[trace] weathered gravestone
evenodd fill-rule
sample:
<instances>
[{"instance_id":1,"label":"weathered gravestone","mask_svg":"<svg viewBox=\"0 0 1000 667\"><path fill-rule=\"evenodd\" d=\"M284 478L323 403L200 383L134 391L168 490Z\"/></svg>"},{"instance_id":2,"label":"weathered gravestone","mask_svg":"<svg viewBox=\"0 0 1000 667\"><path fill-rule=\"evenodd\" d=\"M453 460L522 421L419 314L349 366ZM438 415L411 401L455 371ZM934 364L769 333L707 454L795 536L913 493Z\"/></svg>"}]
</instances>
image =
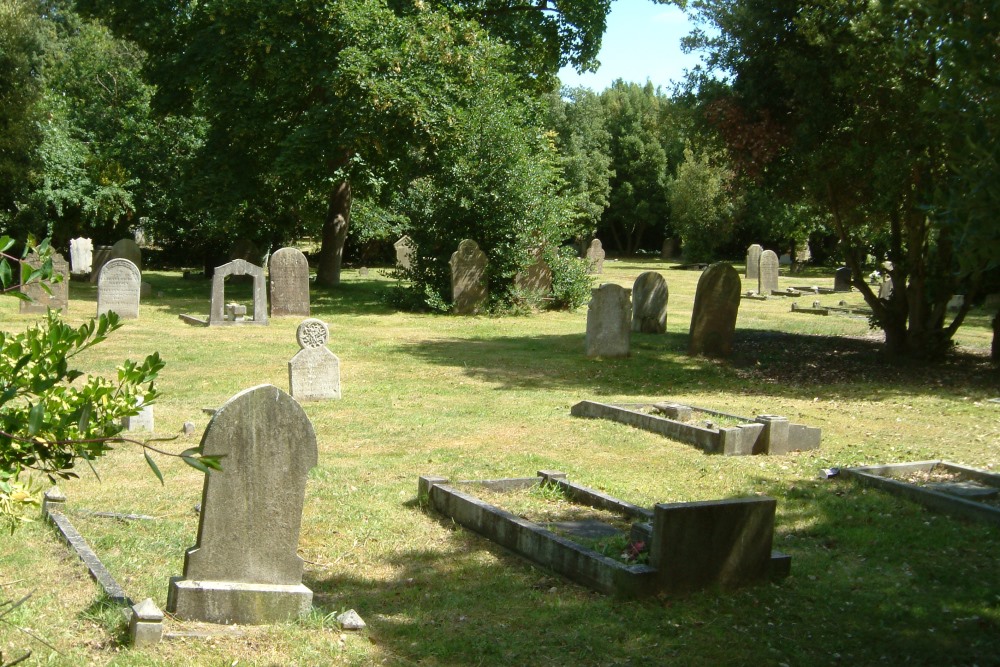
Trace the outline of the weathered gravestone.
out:
<instances>
[{"instance_id":1,"label":"weathered gravestone","mask_svg":"<svg viewBox=\"0 0 1000 667\"><path fill-rule=\"evenodd\" d=\"M120 240L113 245L111 249L111 255L108 259L120 258L130 260L141 272L142 266L142 254L141 250L134 240L126 238Z\"/></svg>"},{"instance_id":2,"label":"weathered gravestone","mask_svg":"<svg viewBox=\"0 0 1000 667\"><path fill-rule=\"evenodd\" d=\"M231 248L228 254L229 261L240 259L252 264L257 264L261 263L264 255L259 248L256 243L248 239L238 239Z\"/></svg>"},{"instance_id":3,"label":"weathered gravestone","mask_svg":"<svg viewBox=\"0 0 1000 667\"><path fill-rule=\"evenodd\" d=\"M676 244L676 240L672 238L666 238L663 243L661 249L661 259L666 260L672 259L675 254Z\"/></svg>"},{"instance_id":4,"label":"weathered gravestone","mask_svg":"<svg viewBox=\"0 0 1000 667\"><path fill-rule=\"evenodd\" d=\"M71 273L75 275L85 275L90 273L92 269L93 255L93 244L91 239L82 237L70 240L70 259Z\"/></svg>"},{"instance_id":5,"label":"weathered gravestone","mask_svg":"<svg viewBox=\"0 0 1000 667\"><path fill-rule=\"evenodd\" d=\"M595 238L591 243L586 252L586 259L588 263L589 273L594 274L600 274L603 270L603 266L606 255L600 240Z\"/></svg>"},{"instance_id":6,"label":"weathered gravestone","mask_svg":"<svg viewBox=\"0 0 1000 667\"><path fill-rule=\"evenodd\" d=\"M770 250L766 250L761 253L759 263L758 286L758 293L764 295L769 295L774 291L778 290L779 280L779 265L778 258L775 252Z\"/></svg>"},{"instance_id":7,"label":"weathered gravestone","mask_svg":"<svg viewBox=\"0 0 1000 667\"><path fill-rule=\"evenodd\" d=\"M415 250L415 246L412 240L408 236L404 236L394 243L394 247L396 254L397 265L404 270L409 270L412 266L412 257Z\"/></svg>"},{"instance_id":8,"label":"weathered gravestone","mask_svg":"<svg viewBox=\"0 0 1000 667\"><path fill-rule=\"evenodd\" d=\"M476 313L484 304L488 295L485 279L487 256L474 241L466 239L461 241L456 252L452 254L449 263L451 270L451 280L453 307L455 313L464 315Z\"/></svg>"},{"instance_id":9,"label":"weathered gravestone","mask_svg":"<svg viewBox=\"0 0 1000 667\"><path fill-rule=\"evenodd\" d=\"M291 620L306 615L311 608L312 592L302 584L303 561L297 554L307 475L317 462L316 433L302 408L292 397L271 385L260 385L237 394L216 411L202 437L200 454L222 457L222 471L212 471L205 476L197 541L186 553L183 576L171 578L166 610L182 620L218 623L260 624Z\"/></svg>"},{"instance_id":10,"label":"weathered gravestone","mask_svg":"<svg viewBox=\"0 0 1000 667\"><path fill-rule=\"evenodd\" d=\"M132 262L127 259L115 258L104 264L100 271L97 284L97 316L113 311L122 319L138 319L140 302L141 276L138 267Z\"/></svg>"},{"instance_id":11,"label":"weathered gravestone","mask_svg":"<svg viewBox=\"0 0 1000 667\"><path fill-rule=\"evenodd\" d=\"M834 282L834 292L850 292L852 288L851 285L852 275L850 267L840 267L835 271Z\"/></svg>"},{"instance_id":12,"label":"weathered gravestone","mask_svg":"<svg viewBox=\"0 0 1000 667\"><path fill-rule=\"evenodd\" d=\"M329 337L329 330L327 324L318 319L312 318L303 321L298 327L296 336L300 349L288 363L289 383L291 396L300 401L335 399L341 399L339 358L326 347Z\"/></svg>"},{"instance_id":13,"label":"weathered gravestone","mask_svg":"<svg viewBox=\"0 0 1000 667\"><path fill-rule=\"evenodd\" d=\"M668 298L668 286L663 276L655 272L644 272L637 277L632 290L632 319L631 330L635 332L650 333L665 333Z\"/></svg>"},{"instance_id":14,"label":"weathered gravestone","mask_svg":"<svg viewBox=\"0 0 1000 667\"><path fill-rule=\"evenodd\" d=\"M592 290L592 297L588 307L585 343L586 356L591 357L625 357L629 356L631 311L630 290L615 284L606 283Z\"/></svg>"},{"instance_id":15,"label":"weathered gravestone","mask_svg":"<svg viewBox=\"0 0 1000 667\"><path fill-rule=\"evenodd\" d=\"M279 249L271 255L268 267L270 279L270 298L271 316L310 315L309 270L308 262L304 254L297 249L288 247Z\"/></svg>"},{"instance_id":16,"label":"weathered gravestone","mask_svg":"<svg viewBox=\"0 0 1000 667\"><path fill-rule=\"evenodd\" d=\"M730 356L740 300L740 277L730 264L717 263L712 265L701 275L696 290L690 329L689 354L722 357Z\"/></svg>"},{"instance_id":17,"label":"weathered gravestone","mask_svg":"<svg viewBox=\"0 0 1000 667\"><path fill-rule=\"evenodd\" d=\"M893 281L887 274L883 279L880 286L878 297L881 300L887 301L891 299L893 292Z\"/></svg>"},{"instance_id":18,"label":"weathered gravestone","mask_svg":"<svg viewBox=\"0 0 1000 667\"><path fill-rule=\"evenodd\" d=\"M32 282L20 287L20 291L31 299L30 301L19 300L19 313L44 313L50 308L64 313L68 311L68 306L70 271L69 265L60 253L52 253L51 258L52 274L53 278L60 275L61 279L56 282L49 280ZM36 253L32 253L23 261L34 270L42 267L42 263Z\"/></svg>"},{"instance_id":19,"label":"weathered gravestone","mask_svg":"<svg viewBox=\"0 0 1000 667\"><path fill-rule=\"evenodd\" d=\"M748 279L757 279L759 275L759 266L760 258L764 248L758 244L753 244L748 247L746 259L746 268L745 277Z\"/></svg>"},{"instance_id":20,"label":"weathered gravestone","mask_svg":"<svg viewBox=\"0 0 1000 667\"><path fill-rule=\"evenodd\" d=\"M98 245L93 250L91 266L90 279L90 284L96 284L100 270L106 262L113 258L112 252L114 247L110 246Z\"/></svg>"},{"instance_id":21,"label":"weathered gravestone","mask_svg":"<svg viewBox=\"0 0 1000 667\"><path fill-rule=\"evenodd\" d=\"M532 292L538 294L548 294L552 288L552 272L545 260L541 248L532 252L533 262L521 272L515 276L515 285L524 292Z\"/></svg>"},{"instance_id":22,"label":"weathered gravestone","mask_svg":"<svg viewBox=\"0 0 1000 667\"><path fill-rule=\"evenodd\" d=\"M235 321L228 320L225 316L225 279L230 276L250 276L253 280L253 320L245 320L240 323L268 325L266 288L263 269L242 259L238 259L215 268L213 273L209 323L210 326L219 325L235 324Z\"/></svg>"}]
</instances>

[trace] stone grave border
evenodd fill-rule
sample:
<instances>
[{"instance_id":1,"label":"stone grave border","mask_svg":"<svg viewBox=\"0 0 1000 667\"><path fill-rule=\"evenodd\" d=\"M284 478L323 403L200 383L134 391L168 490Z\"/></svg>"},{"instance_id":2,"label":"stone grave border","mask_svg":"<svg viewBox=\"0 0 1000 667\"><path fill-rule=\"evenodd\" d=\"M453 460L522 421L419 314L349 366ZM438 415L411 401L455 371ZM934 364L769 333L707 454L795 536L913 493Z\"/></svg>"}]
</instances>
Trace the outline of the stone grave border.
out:
<instances>
[{"instance_id":1,"label":"stone grave border","mask_svg":"<svg viewBox=\"0 0 1000 667\"><path fill-rule=\"evenodd\" d=\"M942 460L930 460L915 462L846 468L842 470L844 475L865 486L872 487L923 505L928 508L953 515L988 522L1000 526L1000 509L978 502L893 478L915 472L929 472L937 468L960 474L986 485L1000 488L1000 475Z\"/></svg>"},{"instance_id":2,"label":"stone grave border","mask_svg":"<svg viewBox=\"0 0 1000 667\"><path fill-rule=\"evenodd\" d=\"M629 565L585 547L544 527L480 500L456 487L481 486L497 492L520 490L547 483L557 485L572 502L618 513L637 520L632 526L631 539L642 539L652 545L654 538L654 511L631 504L595 490L570 482L564 473L556 471L537 471L537 477L488 480L465 480L452 483L445 477L421 476L418 481L418 498L438 512L520 556L545 567L575 582L601 593L628 599L656 594L664 589L684 589L683 583L660 577L658 568L644 564ZM790 573L791 559L789 555L771 550L766 575L770 579L783 578ZM709 502L715 504L760 500L755 498ZM705 503L679 503L675 506L693 506Z\"/></svg>"},{"instance_id":3,"label":"stone grave border","mask_svg":"<svg viewBox=\"0 0 1000 667\"><path fill-rule=\"evenodd\" d=\"M785 454L795 450L807 450L818 449L821 441L821 429L788 422L786 418L775 415L761 415L751 418L728 414L701 407L665 402L650 404L606 404L585 400L571 407L571 416L606 419L643 429L702 449L705 453L732 456L760 454ZM690 423L678 418L695 411L744 422L736 426L711 428ZM654 408L666 416L638 412L642 408Z\"/></svg>"}]
</instances>

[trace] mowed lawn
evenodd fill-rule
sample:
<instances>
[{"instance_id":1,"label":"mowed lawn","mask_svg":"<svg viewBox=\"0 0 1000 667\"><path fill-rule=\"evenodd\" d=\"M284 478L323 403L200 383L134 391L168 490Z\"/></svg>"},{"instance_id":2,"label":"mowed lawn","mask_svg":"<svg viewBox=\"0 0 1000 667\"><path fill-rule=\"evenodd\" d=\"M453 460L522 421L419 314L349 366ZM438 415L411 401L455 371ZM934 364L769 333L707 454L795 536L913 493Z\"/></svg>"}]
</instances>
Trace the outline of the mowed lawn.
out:
<instances>
[{"instance_id":1,"label":"mowed lawn","mask_svg":"<svg viewBox=\"0 0 1000 667\"><path fill-rule=\"evenodd\" d=\"M308 479L299 553L306 563L304 583L314 591L314 613L304 621L129 649L121 617L50 527L38 521L0 539L0 598L32 597L0 623L0 664L33 650L25 664L84 665L328 665L989 665L1000 657L1000 527L943 516L840 478L822 479L823 468L941 458L977 468L1000 469L1000 403L1000 372L988 359L991 313L975 310L957 335L957 353L941 364L890 363L881 356L878 333L862 318L792 314L790 298L740 302L734 358L720 362L685 355L697 273L657 260L609 260L596 280L630 286L641 271L661 271L670 285L667 334L634 334L628 359L587 359L584 355L586 309L496 319L396 312L381 299L396 283L375 269L366 278L349 269L338 289L312 288L313 315L330 324L330 349L340 358L343 400L303 405L318 435L319 463ZM775 547L793 556L791 577L743 589L625 602L594 593L534 566L418 505L417 477L426 474L465 479L532 476L542 469L566 471L570 479L639 505L769 494L778 500ZM244 388L266 383L288 390L287 362L296 352L297 318L273 319L269 326L198 328L182 323L180 313L208 317L210 282L147 270L154 293L135 320L74 362L86 372L111 374L118 363L158 351L167 364L157 383L164 395L155 405L156 437L177 437L156 445L176 452L197 444L213 409ZM138 447L124 445L73 481L62 484L72 519L131 597L165 606L168 578L182 574L184 550L195 543L203 476L174 459L157 456L165 485L148 470ZM673 400L740 415L777 414L823 430L820 450L775 457L720 457L621 424L570 417L570 406L583 399L627 403ZM79 323L96 312L94 287L73 281L68 319ZM19 315L14 299L2 299L0 327L15 332L37 318ZM833 271L781 277L781 286L833 285ZM333 617L353 607L369 625L362 633L342 632ZM798 297L799 305L862 303L856 293ZM145 514L156 520L126 523L92 516L94 511ZM228 287L227 299L250 304L250 285ZM186 632L190 624L168 621L168 632ZM198 425L194 436L180 435L185 420Z\"/></svg>"}]
</instances>

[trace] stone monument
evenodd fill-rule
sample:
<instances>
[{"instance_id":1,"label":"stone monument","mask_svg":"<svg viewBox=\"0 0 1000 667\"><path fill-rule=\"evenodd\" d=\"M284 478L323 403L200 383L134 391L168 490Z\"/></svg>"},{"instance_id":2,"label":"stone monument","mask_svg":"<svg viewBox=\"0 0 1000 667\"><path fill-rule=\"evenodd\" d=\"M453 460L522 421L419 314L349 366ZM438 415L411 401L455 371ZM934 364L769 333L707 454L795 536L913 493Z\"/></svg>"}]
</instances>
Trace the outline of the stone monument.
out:
<instances>
[{"instance_id":1,"label":"stone monument","mask_svg":"<svg viewBox=\"0 0 1000 667\"><path fill-rule=\"evenodd\" d=\"M99 245L94 247L92 257L90 276L89 280L91 284L96 284L100 270L106 262L113 258L112 252L113 246Z\"/></svg>"},{"instance_id":2,"label":"stone monument","mask_svg":"<svg viewBox=\"0 0 1000 667\"><path fill-rule=\"evenodd\" d=\"M852 278L851 268L847 267L841 267L836 270L834 278L834 292L850 292L852 288L851 284Z\"/></svg>"},{"instance_id":3,"label":"stone monument","mask_svg":"<svg viewBox=\"0 0 1000 667\"><path fill-rule=\"evenodd\" d=\"M227 320L225 313L225 279L230 276L250 276L253 280L253 316L251 320L244 320L239 323L248 323L264 325L268 324L266 289L264 274L262 268L239 258L214 269L213 273L209 325L224 325L238 323L233 320Z\"/></svg>"},{"instance_id":4,"label":"stone monument","mask_svg":"<svg viewBox=\"0 0 1000 667\"><path fill-rule=\"evenodd\" d=\"M296 338L301 349L293 357L288 364L290 395L298 401L341 399L339 358L326 347L329 337L328 325L319 319L311 318L303 321L297 329Z\"/></svg>"},{"instance_id":5,"label":"stone monument","mask_svg":"<svg viewBox=\"0 0 1000 667\"><path fill-rule=\"evenodd\" d=\"M748 247L746 259L746 268L745 277L748 279L757 279L759 275L759 265L760 259L763 249L761 245L757 244L753 244Z\"/></svg>"},{"instance_id":6,"label":"stone monument","mask_svg":"<svg viewBox=\"0 0 1000 667\"><path fill-rule=\"evenodd\" d=\"M730 356L740 300L740 277L733 267L726 263L716 263L707 268L700 277L696 290L690 329L689 354L722 357Z\"/></svg>"},{"instance_id":7,"label":"stone monument","mask_svg":"<svg viewBox=\"0 0 1000 667\"><path fill-rule=\"evenodd\" d=\"M400 269L409 270L412 266L412 257L415 250L415 246L412 240L408 236L404 236L394 243L394 247L396 254L397 265Z\"/></svg>"},{"instance_id":8,"label":"stone monument","mask_svg":"<svg viewBox=\"0 0 1000 667\"><path fill-rule=\"evenodd\" d=\"M70 257L71 273L74 275L86 275L90 273L92 269L93 255L93 244L91 239L82 237L70 240Z\"/></svg>"},{"instance_id":9,"label":"stone monument","mask_svg":"<svg viewBox=\"0 0 1000 667\"><path fill-rule=\"evenodd\" d=\"M761 253L759 261L758 288L758 294L763 295L769 295L774 291L778 290L779 282L779 267L778 258L775 252L770 250L766 250Z\"/></svg>"},{"instance_id":10,"label":"stone monument","mask_svg":"<svg viewBox=\"0 0 1000 667\"><path fill-rule=\"evenodd\" d=\"M644 272L637 277L632 290L632 315L631 328L632 332L653 333L665 333L668 297L668 287L666 281L661 274L654 272Z\"/></svg>"},{"instance_id":11,"label":"stone monument","mask_svg":"<svg viewBox=\"0 0 1000 667\"><path fill-rule=\"evenodd\" d=\"M270 280L270 304L272 317L296 315L297 316L310 316L309 268L308 262L304 254L298 249L287 247L278 250L271 255L268 267Z\"/></svg>"},{"instance_id":12,"label":"stone monument","mask_svg":"<svg viewBox=\"0 0 1000 667\"><path fill-rule=\"evenodd\" d=\"M49 308L66 313L68 308L70 270L69 265L60 253L52 253L51 257L52 271L52 277L62 277L57 281L48 280L42 281L35 281L21 286L20 291L31 299L30 301L19 300L19 313L45 313ZM34 270L42 267L42 263L36 253L32 253L23 261Z\"/></svg>"},{"instance_id":13,"label":"stone monument","mask_svg":"<svg viewBox=\"0 0 1000 667\"><path fill-rule=\"evenodd\" d=\"M141 250L134 240L127 238L118 241L112 246L110 259L117 258L129 259L141 272L142 266L142 254Z\"/></svg>"},{"instance_id":14,"label":"stone monument","mask_svg":"<svg viewBox=\"0 0 1000 667\"><path fill-rule=\"evenodd\" d=\"M456 314L466 315L475 313L480 310L485 303L488 295L485 275L487 262L487 256L474 241L466 239L461 241L456 252L452 254L450 260L453 309Z\"/></svg>"},{"instance_id":15,"label":"stone monument","mask_svg":"<svg viewBox=\"0 0 1000 667\"><path fill-rule=\"evenodd\" d=\"M600 240L595 238L591 243L586 252L586 258L589 268L589 273L594 274L601 274L603 270L603 265L606 255Z\"/></svg>"},{"instance_id":16,"label":"stone monument","mask_svg":"<svg viewBox=\"0 0 1000 667\"><path fill-rule=\"evenodd\" d=\"M186 551L183 575L170 580L166 610L181 620L231 624L261 624L293 620L309 613L313 592L301 583L304 563L297 553L308 471L318 463L315 431L302 408L292 397L271 385L261 385L238 393L217 410L205 430L200 447L201 455L222 456L223 468L205 475L196 545Z\"/></svg>"},{"instance_id":17,"label":"stone monument","mask_svg":"<svg viewBox=\"0 0 1000 667\"><path fill-rule=\"evenodd\" d=\"M101 268L97 283L97 316L113 311L122 319L137 319L139 314L141 279L140 271L134 263L127 259L117 258L110 260Z\"/></svg>"},{"instance_id":18,"label":"stone monument","mask_svg":"<svg viewBox=\"0 0 1000 667\"><path fill-rule=\"evenodd\" d=\"M607 283L592 290L592 298L588 307L585 344L587 357L625 357L629 356L631 309L630 290L615 284Z\"/></svg>"}]
</instances>

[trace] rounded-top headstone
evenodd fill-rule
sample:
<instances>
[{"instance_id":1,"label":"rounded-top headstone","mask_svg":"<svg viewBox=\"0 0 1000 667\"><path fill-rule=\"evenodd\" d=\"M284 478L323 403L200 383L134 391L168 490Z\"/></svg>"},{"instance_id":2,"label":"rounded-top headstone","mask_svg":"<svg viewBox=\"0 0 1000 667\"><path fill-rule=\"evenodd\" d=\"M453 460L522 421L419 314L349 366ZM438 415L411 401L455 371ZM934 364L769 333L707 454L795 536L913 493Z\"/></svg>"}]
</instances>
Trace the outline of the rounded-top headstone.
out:
<instances>
[{"instance_id":1,"label":"rounded-top headstone","mask_svg":"<svg viewBox=\"0 0 1000 667\"><path fill-rule=\"evenodd\" d=\"M633 284L632 297L632 313L631 330L635 332L648 333L665 333L668 297L668 289L666 281L662 275L656 272L649 271L639 275Z\"/></svg>"},{"instance_id":2,"label":"rounded-top headstone","mask_svg":"<svg viewBox=\"0 0 1000 667\"><path fill-rule=\"evenodd\" d=\"M126 238L120 240L113 245L111 249L111 258L120 258L130 260L141 272L142 264L142 252L138 245L131 239Z\"/></svg>"},{"instance_id":3,"label":"rounded-top headstone","mask_svg":"<svg viewBox=\"0 0 1000 667\"><path fill-rule=\"evenodd\" d=\"M311 349L325 347L329 339L329 329L327 324L321 320L314 318L310 318L305 320L298 326L296 334L296 339L301 349Z\"/></svg>"},{"instance_id":4,"label":"rounded-top headstone","mask_svg":"<svg viewBox=\"0 0 1000 667\"><path fill-rule=\"evenodd\" d=\"M288 315L305 316L310 315L309 268L307 259L303 253L295 248L288 247L277 250L272 254L268 265L270 281L271 316L284 316Z\"/></svg>"},{"instance_id":5,"label":"rounded-top headstone","mask_svg":"<svg viewBox=\"0 0 1000 667\"><path fill-rule=\"evenodd\" d=\"M731 265L724 263L716 263L707 268L700 277L696 290L690 330L689 354L722 357L727 357L731 354L740 299L741 281L739 275Z\"/></svg>"},{"instance_id":6,"label":"rounded-top headstone","mask_svg":"<svg viewBox=\"0 0 1000 667\"><path fill-rule=\"evenodd\" d=\"M97 316L113 311L122 319L138 319L141 288L141 276L139 268L130 260L122 258L117 258L107 261L100 270L97 283Z\"/></svg>"}]
</instances>

